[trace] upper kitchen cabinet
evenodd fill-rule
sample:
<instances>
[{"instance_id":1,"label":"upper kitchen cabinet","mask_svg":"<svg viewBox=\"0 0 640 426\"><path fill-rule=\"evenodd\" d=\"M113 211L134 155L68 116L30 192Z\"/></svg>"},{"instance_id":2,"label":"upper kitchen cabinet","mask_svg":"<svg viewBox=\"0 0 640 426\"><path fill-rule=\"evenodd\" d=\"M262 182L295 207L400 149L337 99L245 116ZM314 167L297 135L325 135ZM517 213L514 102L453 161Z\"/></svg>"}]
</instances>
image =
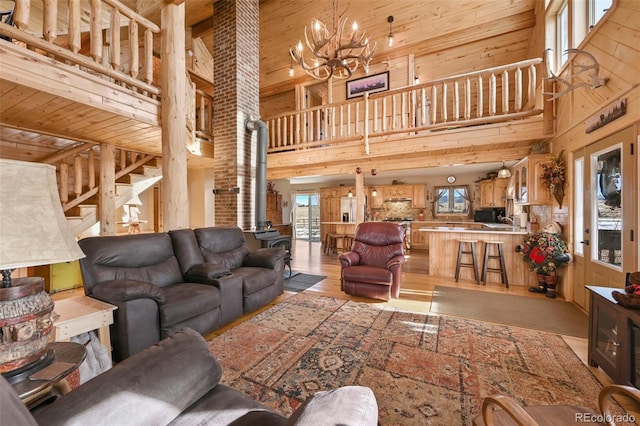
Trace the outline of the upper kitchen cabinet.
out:
<instances>
[{"instance_id":1,"label":"upper kitchen cabinet","mask_svg":"<svg viewBox=\"0 0 640 426\"><path fill-rule=\"evenodd\" d=\"M403 184L399 185L394 185L384 186L382 190L384 199L392 199L405 198L412 199L414 194L413 193L413 185L406 185Z\"/></svg>"},{"instance_id":2,"label":"upper kitchen cabinet","mask_svg":"<svg viewBox=\"0 0 640 426\"><path fill-rule=\"evenodd\" d=\"M513 185L514 203L522 205L542 205L549 204L550 200L548 190L542 186L541 177L544 171L542 164L549 161L549 157L543 153L539 155L534 155L524 158L513 167L512 176L510 184Z\"/></svg>"},{"instance_id":3,"label":"upper kitchen cabinet","mask_svg":"<svg viewBox=\"0 0 640 426\"><path fill-rule=\"evenodd\" d=\"M509 183L509 179L496 178L480 181L480 205L482 208L505 207L506 203L506 197L507 187Z\"/></svg>"},{"instance_id":4,"label":"upper kitchen cabinet","mask_svg":"<svg viewBox=\"0 0 640 426\"><path fill-rule=\"evenodd\" d=\"M426 208L426 185L413 185L413 208Z\"/></svg>"}]
</instances>

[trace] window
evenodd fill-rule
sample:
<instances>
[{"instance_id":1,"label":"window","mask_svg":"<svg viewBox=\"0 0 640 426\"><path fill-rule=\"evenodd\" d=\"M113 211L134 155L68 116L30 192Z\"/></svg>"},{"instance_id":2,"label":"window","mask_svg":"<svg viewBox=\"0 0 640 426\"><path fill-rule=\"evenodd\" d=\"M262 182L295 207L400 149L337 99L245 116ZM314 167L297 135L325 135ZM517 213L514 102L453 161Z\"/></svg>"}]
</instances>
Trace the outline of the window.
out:
<instances>
[{"instance_id":1,"label":"window","mask_svg":"<svg viewBox=\"0 0 640 426\"><path fill-rule=\"evenodd\" d=\"M451 186L449 187L435 187L436 199L436 215L469 215L469 192L467 186Z\"/></svg>"},{"instance_id":2,"label":"window","mask_svg":"<svg viewBox=\"0 0 640 426\"><path fill-rule=\"evenodd\" d=\"M589 0L589 28L592 29L599 21L603 17L606 12L612 5L612 0Z\"/></svg>"},{"instance_id":3,"label":"window","mask_svg":"<svg viewBox=\"0 0 640 426\"><path fill-rule=\"evenodd\" d=\"M561 68L568 58L568 53L565 52L569 47L569 13L568 2L565 1L560 7L556 16L556 59L557 69Z\"/></svg>"}]
</instances>

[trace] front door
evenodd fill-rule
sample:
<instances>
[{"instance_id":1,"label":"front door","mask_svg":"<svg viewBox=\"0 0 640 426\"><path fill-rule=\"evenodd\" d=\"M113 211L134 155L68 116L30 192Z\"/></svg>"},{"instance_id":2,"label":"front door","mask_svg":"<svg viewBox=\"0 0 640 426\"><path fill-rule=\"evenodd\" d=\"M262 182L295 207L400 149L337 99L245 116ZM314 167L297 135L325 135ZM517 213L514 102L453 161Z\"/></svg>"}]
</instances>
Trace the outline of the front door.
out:
<instances>
[{"instance_id":1,"label":"front door","mask_svg":"<svg viewBox=\"0 0 640 426\"><path fill-rule=\"evenodd\" d=\"M634 180L634 153L632 145L633 129L628 128L589 146L584 149L583 178L583 209L582 228L576 234L576 241L583 246L582 257L577 259L576 268L583 268L584 284L591 285L620 288L625 286L625 273L637 269L637 238L635 234L635 218L633 206L637 205L638 187ZM583 288L575 288L576 302L587 309L587 302ZM576 270L576 285L580 285L582 271ZM575 214L581 213L576 207Z\"/></svg>"}]
</instances>

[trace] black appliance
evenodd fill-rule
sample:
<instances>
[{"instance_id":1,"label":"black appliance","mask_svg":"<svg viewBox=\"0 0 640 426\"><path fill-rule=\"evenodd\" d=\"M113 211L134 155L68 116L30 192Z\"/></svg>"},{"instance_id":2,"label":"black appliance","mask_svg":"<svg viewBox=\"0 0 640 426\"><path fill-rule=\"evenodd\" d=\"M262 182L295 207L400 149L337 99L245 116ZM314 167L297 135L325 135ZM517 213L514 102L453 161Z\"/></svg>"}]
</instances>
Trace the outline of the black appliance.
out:
<instances>
[{"instance_id":1,"label":"black appliance","mask_svg":"<svg viewBox=\"0 0 640 426\"><path fill-rule=\"evenodd\" d=\"M498 208L490 208L486 209L481 209L474 212L474 222L491 223L499 223L498 216L505 216L505 210Z\"/></svg>"},{"instance_id":2,"label":"black appliance","mask_svg":"<svg viewBox=\"0 0 640 426\"><path fill-rule=\"evenodd\" d=\"M264 230L244 230L245 239L250 249L255 250L260 248L283 247L285 251L284 263L289 269L289 275L291 275L291 236L280 234L277 229L268 229Z\"/></svg>"}]
</instances>

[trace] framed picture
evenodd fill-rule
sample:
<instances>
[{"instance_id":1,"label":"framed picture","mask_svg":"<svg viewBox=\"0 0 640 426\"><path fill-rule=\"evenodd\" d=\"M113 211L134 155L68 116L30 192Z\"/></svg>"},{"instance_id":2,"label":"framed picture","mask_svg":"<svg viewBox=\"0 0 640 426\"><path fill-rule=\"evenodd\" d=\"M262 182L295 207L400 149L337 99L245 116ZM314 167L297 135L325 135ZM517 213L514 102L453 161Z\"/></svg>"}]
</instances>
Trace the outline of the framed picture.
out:
<instances>
[{"instance_id":1,"label":"framed picture","mask_svg":"<svg viewBox=\"0 0 640 426\"><path fill-rule=\"evenodd\" d=\"M361 96L366 92L370 94L373 93L389 90L389 71L365 77L346 82L346 98L349 99Z\"/></svg>"}]
</instances>

